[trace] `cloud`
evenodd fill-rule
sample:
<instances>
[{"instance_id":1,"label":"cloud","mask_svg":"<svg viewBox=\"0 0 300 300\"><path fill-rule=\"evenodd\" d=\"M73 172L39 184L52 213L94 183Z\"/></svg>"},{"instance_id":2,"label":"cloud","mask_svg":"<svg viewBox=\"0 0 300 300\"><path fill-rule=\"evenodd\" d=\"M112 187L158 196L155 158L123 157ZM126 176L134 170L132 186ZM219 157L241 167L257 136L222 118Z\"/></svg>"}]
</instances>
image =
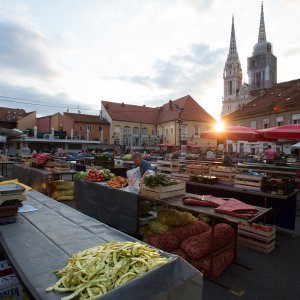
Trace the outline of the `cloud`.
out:
<instances>
[{"instance_id":1,"label":"cloud","mask_svg":"<svg viewBox=\"0 0 300 300\"><path fill-rule=\"evenodd\" d=\"M37 111L40 116L54 114L58 112L64 112L69 109L76 113L79 108L83 113L92 114L96 114L95 106L94 104L94 108L88 106L86 102L73 99L66 93L59 93L52 95L44 92L33 87L26 87L17 85L13 85L4 81L0 81L0 107L23 108L28 112L33 111ZM100 108L100 102L99 105Z\"/></svg>"},{"instance_id":2,"label":"cloud","mask_svg":"<svg viewBox=\"0 0 300 300\"><path fill-rule=\"evenodd\" d=\"M298 55L300 54L300 48L298 47L296 48L290 48L286 50L288 51L285 51L284 56L288 57Z\"/></svg>"},{"instance_id":3,"label":"cloud","mask_svg":"<svg viewBox=\"0 0 300 300\"><path fill-rule=\"evenodd\" d=\"M2 75L6 71L11 74L20 75L25 75L28 77L35 77L42 78L46 80L50 80L59 75L58 71L54 68L49 54L47 42L42 35L35 31L28 29L17 24L7 22L5 23L1 22L0 25L0 64L2 71Z\"/></svg>"}]
</instances>

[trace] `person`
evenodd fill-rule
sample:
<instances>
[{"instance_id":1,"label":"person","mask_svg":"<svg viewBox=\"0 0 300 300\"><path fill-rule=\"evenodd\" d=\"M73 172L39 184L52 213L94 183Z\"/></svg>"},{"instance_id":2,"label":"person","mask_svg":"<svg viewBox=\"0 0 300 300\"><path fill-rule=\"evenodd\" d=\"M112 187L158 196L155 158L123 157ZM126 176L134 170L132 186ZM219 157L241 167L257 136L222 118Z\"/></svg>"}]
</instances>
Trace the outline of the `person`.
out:
<instances>
[{"instance_id":1,"label":"person","mask_svg":"<svg viewBox=\"0 0 300 300\"><path fill-rule=\"evenodd\" d=\"M137 152L134 152L132 155L132 159L136 167L139 167L140 169L141 176L143 176L147 170L152 170L152 168L150 162L146 161L147 160L142 159L142 157L141 153Z\"/></svg>"},{"instance_id":2,"label":"person","mask_svg":"<svg viewBox=\"0 0 300 300\"><path fill-rule=\"evenodd\" d=\"M28 146L28 144L25 144L26 145L22 148L21 152L23 157L24 156L31 156L31 150Z\"/></svg>"},{"instance_id":3,"label":"person","mask_svg":"<svg viewBox=\"0 0 300 300\"><path fill-rule=\"evenodd\" d=\"M273 149L272 149L271 145L268 145L268 147L265 151L263 155L260 159L261 162L264 157L266 159L266 163L270 164L274 163L274 161L277 157L277 152Z\"/></svg>"},{"instance_id":4,"label":"person","mask_svg":"<svg viewBox=\"0 0 300 300\"><path fill-rule=\"evenodd\" d=\"M231 167L233 163L232 160L232 158L229 152L224 152L223 163L224 166Z\"/></svg>"}]
</instances>

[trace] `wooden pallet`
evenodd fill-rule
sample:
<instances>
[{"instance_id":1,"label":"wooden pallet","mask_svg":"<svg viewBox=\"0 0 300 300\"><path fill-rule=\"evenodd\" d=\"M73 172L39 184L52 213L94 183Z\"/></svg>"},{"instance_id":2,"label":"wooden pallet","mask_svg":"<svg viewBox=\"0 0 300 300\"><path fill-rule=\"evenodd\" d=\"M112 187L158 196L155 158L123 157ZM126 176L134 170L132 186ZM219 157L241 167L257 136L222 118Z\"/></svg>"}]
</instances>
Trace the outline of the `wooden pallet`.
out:
<instances>
[{"instance_id":1,"label":"wooden pallet","mask_svg":"<svg viewBox=\"0 0 300 300\"><path fill-rule=\"evenodd\" d=\"M218 182L221 183L226 184L230 184L230 185L234 184L234 180L236 171L236 169L232 167L216 166L211 166L209 175L211 176L215 176L219 179Z\"/></svg>"},{"instance_id":2,"label":"wooden pallet","mask_svg":"<svg viewBox=\"0 0 300 300\"><path fill-rule=\"evenodd\" d=\"M239 188L246 190L252 190L261 191L262 185L263 176L257 176L245 174L237 174L239 173L235 174L234 185L234 187Z\"/></svg>"},{"instance_id":3,"label":"wooden pallet","mask_svg":"<svg viewBox=\"0 0 300 300\"><path fill-rule=\"evenodd\" d=\"M143 182L141 185L140 191L140 195L150 198L158 200L160 199L164 199L185 194L186 184L186 183L187 182L178 180L178 182L176 185L164 186L160 186L162 185L153 188L147 187Z\"/></svg>"}]
</instances>

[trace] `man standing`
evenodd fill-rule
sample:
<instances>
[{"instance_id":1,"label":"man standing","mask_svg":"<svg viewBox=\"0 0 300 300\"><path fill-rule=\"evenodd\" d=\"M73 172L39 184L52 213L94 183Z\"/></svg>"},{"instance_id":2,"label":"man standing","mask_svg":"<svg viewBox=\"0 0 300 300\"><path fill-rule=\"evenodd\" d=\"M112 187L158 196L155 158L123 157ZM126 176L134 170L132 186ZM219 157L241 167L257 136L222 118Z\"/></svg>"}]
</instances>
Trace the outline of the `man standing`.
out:
<instances>
[{"instance_id":1,"label":"man standing","mask_svg":"<svg viewBox=\"0 0 300 300\"><path fill-rule=\"evenodd\" d=\"M147 160L142 159L142 157L141 153L137 152L134 152L132 155L132 159L136 167L139 167L141 175L142 177L147 170L152 170L152 168L150 162L146 161Z\"/></svg>"},{"instance_id":2,"label":"man standing","mask_svg":"<svg viewBox=\"0 0 300 300\"><path fill-rule=\"evenodd\" d=\"M268 145L268 148L265 150L264 155L259 159L262 160L264 158L266 158L266 162L269 164L270 164L274 163L274 161L277 156L276 150L272 149L271 145Z\"/></svg>"}]
</instances>

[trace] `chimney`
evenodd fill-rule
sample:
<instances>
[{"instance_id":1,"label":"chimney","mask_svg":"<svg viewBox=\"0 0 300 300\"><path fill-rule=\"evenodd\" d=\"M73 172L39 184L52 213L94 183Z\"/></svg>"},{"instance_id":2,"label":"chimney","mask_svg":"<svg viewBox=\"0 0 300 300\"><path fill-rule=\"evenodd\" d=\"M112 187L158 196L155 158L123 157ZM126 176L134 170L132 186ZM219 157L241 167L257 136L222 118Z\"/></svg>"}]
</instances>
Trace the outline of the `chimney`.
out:
<instances>
[{"instance_id":1,"label":"chimney","mask_svg":"<svg viewBox=\"0 0 300 300\"><path fill-rule=\"evenodd\" d=\"M169 100L169 110L173 110L172 100Z\"/></svg>"},{"instance_id":2,"label":"chimney","mask_svg":"<svg viewBox=\"0 0 300 300\"><path fill-rule=\"evenodd\" d=\"M296 83L296 90L299 91L300 91L300 80L297 80Z\"/></svg>"},{"instance_id":3,"label":"chimney","mask_svg":"<svg viewBox=\"0 0 300 300\"><path fill-rule=\"evenodd\" d=\"M125 106L123 101L121 105L122 105L123 108Z\"/></svg>"}]
</instances>

